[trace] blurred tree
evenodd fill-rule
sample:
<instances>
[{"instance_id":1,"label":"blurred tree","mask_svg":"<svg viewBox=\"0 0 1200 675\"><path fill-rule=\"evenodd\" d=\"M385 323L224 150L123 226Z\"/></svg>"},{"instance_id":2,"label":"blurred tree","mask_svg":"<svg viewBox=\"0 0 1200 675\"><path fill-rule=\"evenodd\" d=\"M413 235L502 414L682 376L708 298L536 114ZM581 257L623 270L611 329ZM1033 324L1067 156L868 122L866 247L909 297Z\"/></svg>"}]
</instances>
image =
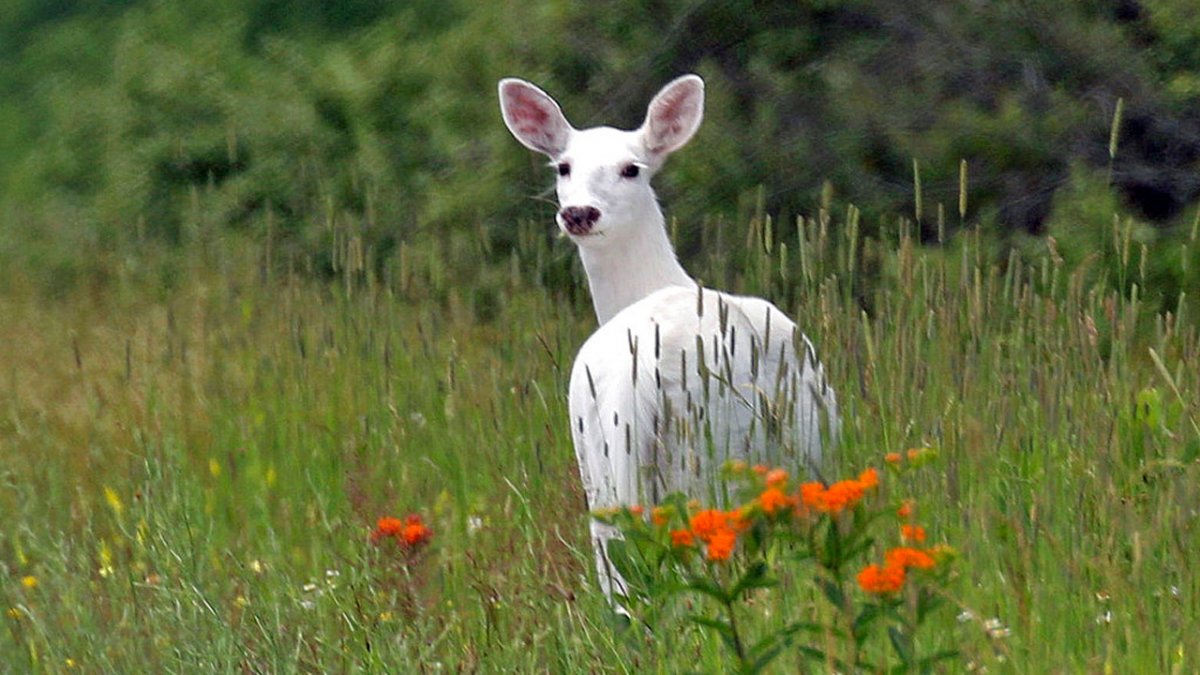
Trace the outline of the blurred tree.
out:
<instances>
[{"instance_id":1,"label":"blurred tree","mask_svg":"<svg viewBox=\"0 0 1200 675\"><path fill-rule=\"evenodd\" d=\"M687 225L704 218L740 219L761 204L786 230L796 214L812 213L826 189L863 208L868 233L896 213L916 216L914 166L920 167L922 233L933 237L939 203L951 229L958 225L958 163L969 162L969 222L995 223L1000 231L1042 232L1093 180L1061 193L1076 165L1103 171L1128 206L1149 223L1170 224L1200 198L1200 20L1194 0L1023 0L1011 3L865 0L668 0L595 3L470 3L454 0L389 3L378 0L213 0L191 3L17 0L0 21L0 197L86 232L89 242L114 241L133 228L170 243L186 236L189 219L254 233L272 230L327 267L331 225L351 228L382 258L397 241L437 240L467 270L482 257L502 255L515 241L514 222L530 217L549 224L552 208L544 198L551 179L541 161L512 142L499 122L493 87L505 75L523 75L555 93L575 124L640 125L646 102L661 84L684 71L699 71L708 82L708 116L697 142L676 157L659 182L671 214ZM1124 101L1115 157L1110 156L1110 131L1118 101ZM683 227L685 253L698 245Z\"/></svg>"}]
</instances>

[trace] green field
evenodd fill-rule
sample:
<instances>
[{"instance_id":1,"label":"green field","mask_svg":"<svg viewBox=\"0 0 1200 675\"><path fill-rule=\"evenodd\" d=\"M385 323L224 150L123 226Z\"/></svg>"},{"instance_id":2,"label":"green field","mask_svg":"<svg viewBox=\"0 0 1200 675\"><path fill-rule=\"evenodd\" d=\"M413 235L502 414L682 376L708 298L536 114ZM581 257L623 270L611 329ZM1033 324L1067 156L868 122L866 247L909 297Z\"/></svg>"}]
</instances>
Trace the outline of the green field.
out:
<instances>
[{"instance_id":1,"label":"green field","mask_svg":"<svg viewBox=\"0 0 1200 675\"><path fill-rule=\"evenodd\" d=\"M442 257L471 255L432 247L364 265L353 232L331 237L335 276L321 280L265 243L200 232L175 255L142 254L135 236L106 266L106 278L47 293L35 270L8 269L0 302L0 631L0 670L10 672L669 672L726 668L717 640L682 623L652 633L617 629L592 581L585 512L567 429L565 387L571 359L595 324L580 278L550 272L573 254L568 242L544 237L549 224L525 224L509 261L489 265L470 280L446 277ZM1200 463L1200 338L1195 317L1177 316L1189 299L1144 302L1145 263L1119 223L1099 253L1118 261L1113 267L1066 263L1043 241L998 262L987 240L968 230L941 247L920 247L901 224L881 240L857 237L854 215L821 213L779 237L762 217L745 226L705 224L691 269L713 287L764 294L788 309L818 345L843 405L844 437L825 468L834 477L881 465L883 453L924 445L938 450L937 461L898 489L916 495L932 540L952 544L961 554L950 596L961 607L934 616L926 638L931 647L959 646L964 656L944 671L1182 673L1200 670ZM436 533L432 545L406 566L368 538L378 516L422 512ZM786 673L817 666L786 653L778 663ZM797 595L783 611L805 616L813 603Z\"/></svg>"}]
</instances>

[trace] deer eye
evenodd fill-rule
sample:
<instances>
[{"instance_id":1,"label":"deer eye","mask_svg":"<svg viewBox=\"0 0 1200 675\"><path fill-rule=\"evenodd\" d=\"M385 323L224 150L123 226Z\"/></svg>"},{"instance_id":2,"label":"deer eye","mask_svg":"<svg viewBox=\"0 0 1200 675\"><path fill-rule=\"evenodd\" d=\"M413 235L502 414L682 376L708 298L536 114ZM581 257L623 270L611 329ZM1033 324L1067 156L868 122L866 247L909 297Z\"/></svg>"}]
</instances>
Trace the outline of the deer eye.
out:
<instances>
[{"instance_id":1,"label":"deer eye","mask_svg":"<svg viewBox=\"0 0 1200 675\"><path fill-rule=\"evenodd\" d=\"M559 176L565 177L570 175L571 169L570 163L565 162L557 164L556 169Z\"/></svg>"},{"instance_id":2,"label":"deer eye","mask_svg":"<svg viewBox=\"0 0 1200 675\"><path fill-rule=\"evenodd\" d=\"M629 164L621 168L620 175L625 178L633 178L638 176L640 169L636 164Z\"/></svg>"}]
</instances>

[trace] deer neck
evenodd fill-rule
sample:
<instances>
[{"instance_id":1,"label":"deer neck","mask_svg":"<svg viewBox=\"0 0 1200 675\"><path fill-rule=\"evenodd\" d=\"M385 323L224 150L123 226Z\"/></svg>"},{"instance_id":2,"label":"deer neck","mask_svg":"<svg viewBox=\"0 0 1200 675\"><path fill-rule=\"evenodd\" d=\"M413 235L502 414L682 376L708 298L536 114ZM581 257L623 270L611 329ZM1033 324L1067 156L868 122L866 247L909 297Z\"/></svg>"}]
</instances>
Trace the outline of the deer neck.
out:
<instances>
[{"instance_id":1,"label":"deer neck","mask_svg":"<svg viewBox=\"0 0 1200 675\"><path fill-rule=\"evenodd\" d=\"M655 208L649 222L615 241L588 242L580 247L581 260L587 275L596 315L600 324L604 324L623 309L657 291L672 286L695 287L696 283L681 266L666 233L662 212Z\"/></svg>"}]
</instances>

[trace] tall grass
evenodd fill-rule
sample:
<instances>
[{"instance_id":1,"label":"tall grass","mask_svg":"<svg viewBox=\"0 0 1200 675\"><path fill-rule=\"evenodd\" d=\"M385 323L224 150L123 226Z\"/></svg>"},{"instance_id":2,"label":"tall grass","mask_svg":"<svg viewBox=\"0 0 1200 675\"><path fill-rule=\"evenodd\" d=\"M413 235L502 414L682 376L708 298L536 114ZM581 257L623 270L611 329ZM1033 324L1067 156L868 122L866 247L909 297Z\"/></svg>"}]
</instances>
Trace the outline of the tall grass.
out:
<instances>
[{"instance_id":1,"label":"tall grass","mask_svg":"<svg viewBox=\"0 0 1200 675\"><path fill-rule=\"evenodd\" d=\"M119 256L103 293L77 289L47 302L18 273L0 303L0 558L0 662L17 671L301 670L668 671L725 666L711 637L692 630L650 635L618 628L591 581L585 510L567 429L565 378L575 351L594 325L577 273L563 273L568 244L547 240L540 225L525 224L507 262L482 264L469 282L447 273L447 259L499 257L471 238L401 252L376 262L347 229L330 237L335 279L319 282L273 245L198 235L170 265L170 289L156 284L136 255ZM1027 671L1189 672L1200 658L1200 583L1191 571L1200 543L1200 339L1194 319L1145 305L1136 257L1117 271L1120 283L1085 267L1069 268L1050 245L1037 254L997 259L986 238L969 231L936 248L921 248L901 221L884 240L860 237L857 212L831 213L781 226L759 213L745 228L707 222L691 232L697 276L723 289L767 295L786 308L818 345L844 406L844 439L824 470L844 476L907 446L931 445L940 458L911 485L932 536L958 546L962 561L953 592L963 611L931 630L947 640L993 628L988 650L970 652L973 664ZM405 566L368 541L376 517L420 510L435 530L434 544Z\"/></svg>"}]
</instances>

